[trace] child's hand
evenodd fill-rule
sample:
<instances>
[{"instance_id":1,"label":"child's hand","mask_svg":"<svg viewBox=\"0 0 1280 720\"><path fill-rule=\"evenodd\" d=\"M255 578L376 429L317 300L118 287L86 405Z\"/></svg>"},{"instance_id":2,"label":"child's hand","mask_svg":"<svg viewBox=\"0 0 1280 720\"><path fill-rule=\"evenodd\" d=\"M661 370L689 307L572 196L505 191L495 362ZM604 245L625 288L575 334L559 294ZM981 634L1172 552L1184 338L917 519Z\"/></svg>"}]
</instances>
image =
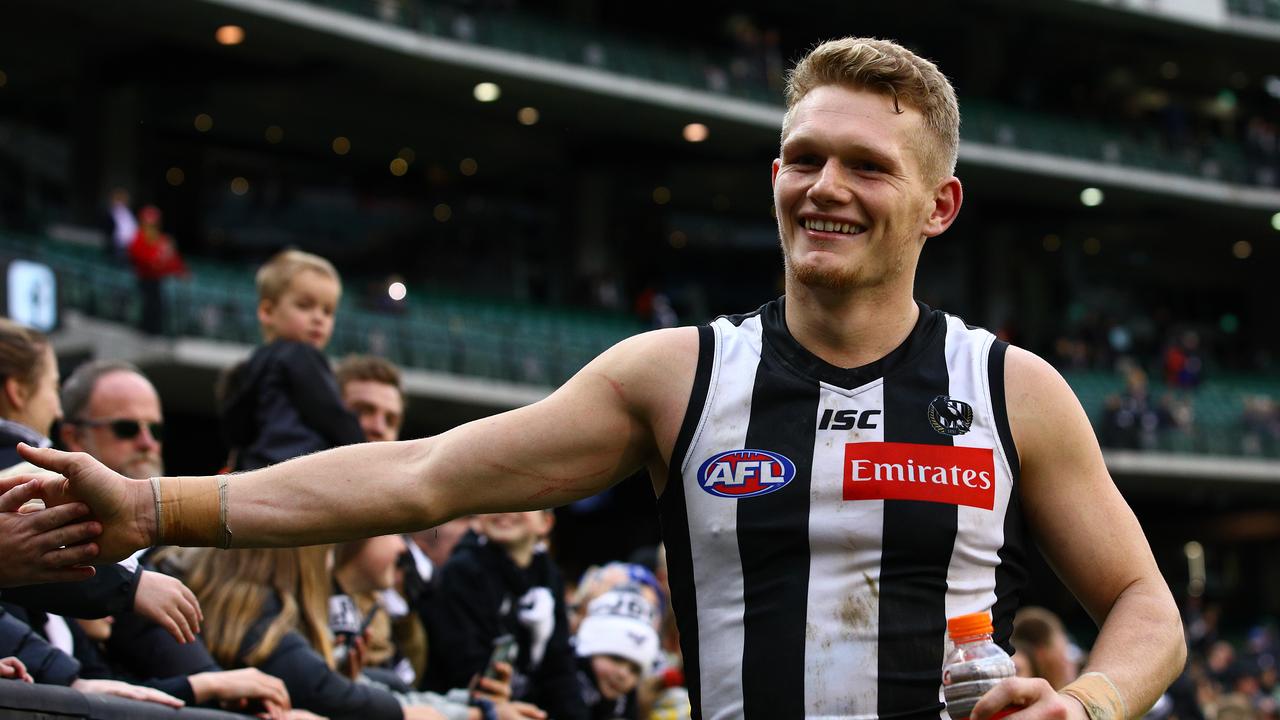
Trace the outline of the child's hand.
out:
<instances>
[{"instance_id":1,"label":"child's hand","mask_svg":"<svg viewBox=\"0 0 1280 720\"><path fill-rule=\"evenodd\" d=\"M472 686L473 694L484 698L496 704L502 704L510 701L512 692L510 682L513 672L512 666L504 662L496 662L492 665L495 677L477 676Z\"/></svg>"},{"instance_id":2,"label":"child's hand","mask_svg":"<svg viewBox=\"0 0 1280 720\"><path fill-rule=\"evenodd\" d=\"M359 677L363 669L367 652L367 635L355 637L346 655L345 665L342 669L345 674L353 681Z\"/></svg>"},{"instance_id":3,"label":"child's hand","mask_svg":"<svg viewBox=\"0 0 1280 720\"><path fill-rule=\"evenodd\" d=\"M29 675L25 666L20 659L14 656L11 656L0 659L0 678L9 678L18 680L28 683L34 683L33 678Z\"/></svg>"}]
</instances>

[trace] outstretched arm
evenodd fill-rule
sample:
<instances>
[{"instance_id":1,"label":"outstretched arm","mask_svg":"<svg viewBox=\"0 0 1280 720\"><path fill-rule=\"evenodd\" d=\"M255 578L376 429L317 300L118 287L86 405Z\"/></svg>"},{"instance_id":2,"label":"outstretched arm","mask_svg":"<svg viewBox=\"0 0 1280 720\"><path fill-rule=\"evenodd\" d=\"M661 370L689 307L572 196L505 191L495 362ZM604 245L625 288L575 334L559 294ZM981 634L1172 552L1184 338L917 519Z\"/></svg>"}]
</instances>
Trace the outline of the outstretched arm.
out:
<instances>
[{"instance_id":1,"label":"outstretched arm","mask_svg":"<svg viewBox=\"0 0 1280 720\"><path fill-rule=\"evenodd\" d=\"M697 330L681 327L632 337L602 354L549 397L533 405L469 423L438 436L421 440L347 446L227 478L227 521L236 547L306 545L422 529L463 514L537 509L564 504L597 493L636 470L657 454L654 419L683 412L697 357ZM105 527L100 543L103 558L119 557L156 541L155 501L149 481L127 481L84 455L23 448L24 458L67 477L35 481L10 492L42 497L51 504L83 499ZM200 524L216 523L216 512Z\"/></svg>"},{"instance_id":2,"label":"outstretched arm","mask_svg":"<svg viewBox=\"0 0 1280 720\"><path fill-rule=\"evenodd\" d=\"M1084 671L1104 673L1130 717L1138 717L1151 707L1182 669L1186 654L1180 617L1172 595L1155 562L1142 528L1110 477L1088 419L1068 385L1054 369L1033 354L1010 347L1006 362L1006 384L1010 421L1021 463L1021 491L1028 522L1047 560L1101 628ZM1082 717L1083 702L1055 695L1044 681L1018 680L996 689L974 709L973 720L982 720L1005 704L1062 703L1071 716ZM1094 707L1088 715L1108 714L1107 709Z\"/></svg>"}]
</instances>

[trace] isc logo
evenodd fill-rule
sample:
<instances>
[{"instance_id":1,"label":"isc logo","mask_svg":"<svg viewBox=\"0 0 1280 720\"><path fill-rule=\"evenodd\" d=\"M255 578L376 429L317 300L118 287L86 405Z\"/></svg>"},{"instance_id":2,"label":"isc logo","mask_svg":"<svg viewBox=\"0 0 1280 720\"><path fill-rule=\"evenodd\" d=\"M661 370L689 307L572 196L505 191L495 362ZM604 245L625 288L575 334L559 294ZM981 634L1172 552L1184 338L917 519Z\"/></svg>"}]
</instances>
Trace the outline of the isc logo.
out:
<instances>
[{"instance_id":1,"label":"isc logo","mask_svg":"<svg viewBox=\"0 0 1280 720\"><path fill-rule=\"evenodd\" d=\"M743 449L720 453L708 459L700 466L698 474L699 484L706 492L720 497L733 498L747 498L772 493L787 485L795 476L796 470L793 462L782 454L761 450Z\"/></svg>"},{"instance_id":2,"label":"isc logo","mask_svg":"<svg viewBox=\"0 0 1280 720\"><path fill-rule=\"evenodd\" d=\"M875 429L879 426L876 417L881 415L881 410L835 410L831 408L826 408L819 422L819 430L847 430L855 428L862 429Z\"/></svg>"}]
</instances>

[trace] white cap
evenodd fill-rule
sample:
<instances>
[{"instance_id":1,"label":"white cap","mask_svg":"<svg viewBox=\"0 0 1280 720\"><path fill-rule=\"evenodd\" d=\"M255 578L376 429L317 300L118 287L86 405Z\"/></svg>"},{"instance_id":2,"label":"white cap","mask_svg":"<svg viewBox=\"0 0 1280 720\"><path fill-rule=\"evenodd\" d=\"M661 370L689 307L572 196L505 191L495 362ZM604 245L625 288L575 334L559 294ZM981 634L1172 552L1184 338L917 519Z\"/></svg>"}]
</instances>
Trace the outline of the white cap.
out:
<instances>
[{"instance_id":1,"label":"white cap","mask_svg":"<svg viewBox=\"0 0 1280 720\"><path fill-rule=\"evenodd\" d=\"M603 594L588 605L588 614L579 628L576 640L577 655L584 657L603 654L619 656L636 663L645 675L652 669L658 657L659 640L653 624L656 611L648 600L635 588L624 585Z\"/></svg>"}]
</instances>

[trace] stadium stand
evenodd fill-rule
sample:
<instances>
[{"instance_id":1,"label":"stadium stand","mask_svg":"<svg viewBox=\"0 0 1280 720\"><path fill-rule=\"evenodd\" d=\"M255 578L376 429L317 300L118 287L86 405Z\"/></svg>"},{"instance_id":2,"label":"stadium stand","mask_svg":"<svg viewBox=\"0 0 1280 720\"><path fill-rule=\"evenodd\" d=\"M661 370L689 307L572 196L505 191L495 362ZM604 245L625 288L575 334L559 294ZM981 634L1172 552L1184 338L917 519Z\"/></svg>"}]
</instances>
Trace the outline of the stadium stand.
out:
<instances>
[{"instance_id":1,"label":"stadium stand","mask_svg":"<svg viewBox=\"0 0 1280 720\"><path fill-rule=\"evenodd\" d=\"M291 244L332 258L346 287L328 354L372 353L404 367L410 438L544 397L605 347L658 324L651 299L661 294L682 324L751 309L779 293L775 231L769 213L766 163L777 147L780 68L834 28L894 37L940 60L960 89L966 206L960 222L925 251L918 295L1056 361L1102 437L1110 471L1140 517L1166 577L1185 603L1194 656L1183 688L1204 718L1226 717L1241 693L1254 717L1280 718L1273 617L1280 616L1274 543L1280 539L1280 337L1273 331L1280 217L1280 5L1274 0L1210 0L1203 3L980 0L924 0L909 16L896 4L820 4L819 20L803 4L747 3L736 13L689 2L669 13L617 3L377 0L128 0L126 12L69 0L15 4L0 24L0 256L44 262L57 272L64 323L52 333L66 370L89 356L131 358L152 375L167 407L167 463L174 472L211 472L225 461L211 402L214 377L259 342L252 271L271 252ZM166 282L167 324L160 338L141 337L135 275L101 251L100 205L116 183L163 208L192 277ZM632 479L595 505L561 512L554 541L568 576L658 539L645 480ZM112 716L85 699L0 685L0 706L78 717ZM1030 600L1056 609L1084 647L1092 626L1045 566L1035 571ZM1186 328L1200 332L1202 371L1190 386L1169 379L1165 354ZM213 30L227 24L245 29L242 45L218 45ZM501 85L501 98L477 102L481 82ZM403 300L388 299L393 275L409 287ZM704 124L705 141L686 141L690 123Z\"/></svg>"}]
</instances>

